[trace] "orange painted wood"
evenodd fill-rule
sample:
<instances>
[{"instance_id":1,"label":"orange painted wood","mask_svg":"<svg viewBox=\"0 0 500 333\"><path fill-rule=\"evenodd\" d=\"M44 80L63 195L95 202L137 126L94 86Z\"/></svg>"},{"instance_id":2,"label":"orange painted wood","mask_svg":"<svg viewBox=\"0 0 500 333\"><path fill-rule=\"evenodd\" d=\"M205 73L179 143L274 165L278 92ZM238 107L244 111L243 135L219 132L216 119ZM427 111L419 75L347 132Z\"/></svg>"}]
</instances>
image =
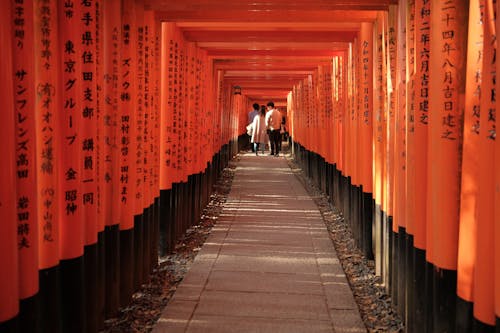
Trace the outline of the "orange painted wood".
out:
<instances>
[{"instance_id":1,"label":"orange painted wood","mask_svg":"<svg viewBox=\"0 0 500 333\"><path fill-rule=\"evenodd\" d=\"M241 22L241 18L251 16L253 22L275 22L279 23L288 22L293 23L297 22L301 23L308 22L360 22L371 21L375 19L377 12L372 10L361 11L347 10L332 10L328 11L309 8L307 11L287 10L280 11L280 15L276 15L276 12L267 11L253 12L238 10L231 10L225 6L219 9L211 8L213 10L181 11L170 10L164 11L158 7L157 16L160 20L165 21L174 22L178 21L185 22Z\"/></svg>"},{"instance_id":2,"label":"orange painted wood","mask_svg":"<svg viewBox=\"0 0 500 333\"><path fill-rule=\"evenodd\" d=\"M490 292L494 289L494 201L495 190L491 177L495 169L494 151L496 134L496 86L496 63L495 8L492 0L485 0L483 52L483 62L481 78L480 119L480 126L478 148L475 152L478 156L477 228L476 259L474 270L473 298L474 302L474 317L486 324L495 325L494 302L494 293Z\"/></svg>"},{"instance_id":3,"label":"orange painted wood","mask_svg":"<svg viewBox=\"0 0 500 333\"><path fill-rule=\"evenodd\" d=\"M38 231L37 208L37 184L35 154L36 137L34 108L35 104L35 97L34 36L33 6L26 3L15 4L12 8L10 19L13 24L11 32L13 51L12 64L14 95L14 114L16 125L16 132L15 137L17 146L16 157L17 205L17 246L19 258L19 297L23 299L33 296L38 292ZM7 185L7 190L12 190Z\"/></svg>"},{"instance_id":4,"label":"orange painted wood","mask_svg":"<svg viewBox=\"0 0 500 333\"><path fill-rule=\"evenodd\" d=\"M479 186L478 182L479 162L478 152L480 143L480 114L481 104L480 99L481 81L477 74L482 72L483 65L482 58L477 55L483 53L483 25L480 18L484 13L484 1L480 0L470 1L467 59L466 93L464 119L463 146L462 161L459 238L457 273L457 295L466 301L473 301L473 292L474 270L476 258L477 217Z\"/></svg>"},{"instance_id":5,"label":"orange painted wood","mask_svg":"<svg viewBox=\"0 0 500 333\"><path fill-rule=\"evenodd\" d=\"M394 220L394 225L400 226L406 228L407 233L413 234L413 230L408 230L405 217L406 201L406 109L406 18L406 3L399 7L398 12L397 50L397 59L396 78L394 86L396 97L396 102L394 136L394 177L393 198L394 210L393 214Z\"/></svg>"},{"instance_id":6,"label":"orange painted wood","mask_svg":"<svg viewBox=\"0 0 500 333\"><path fill-rule=\"evenodd\" d=\"M431 2L431 33L430 50L431 64L430 91L434 92L429 99L431 113L429 117L427 205L427 248L426 257L428 261L441 268L455 270L457 265L459 206L460 195L459 190L460 183L458 166L459 156L459 140L462 128L460 121L464 105L465 87L460 80L465 74L466 45L465 40L467 23L464 13L468 12L463 2L459 1L453 1L449 3ZM452 16L455 20L448 20Z\"/></svg>"},{"instance_id":7,"label":"orange painted wood","mask_svg":"<svg viewBox=\"0 0 500 333\"><path fill-rule=\"evenodd\" d=\"M102 86L102 97L101 101L105 104L100 108L103 115L104 128L108 128L104 133L103 138L105 141L105 152L109 151L109 155L105 155L104 160L102 180L101 195L101 205L110 207L108 212L102 211L105 219L105 225L110 226L119 224L120 220L122 191L121 174L120 166L122 153L121 136L121 123L122 121L120 109L121 104L119 83L121 82L121 33L122 29L121 22L121 15L115 14L121 12L121 0L104 1L102 15L104 17L102 33L103 49L102 51L104 60L102 64L103 79Z\"/></svg>"},{"instance_id":8,"label":"orange painted wood","mask_svg":"<svg viewBox=\"0 0 500 333\"><path fill-rule=\"evenodd\" d=\"M360 117L361 136L360 137L361 142L360 171L361 182L365 193L373 193L373 178L372 174L373 140L372 136L373 130L373 70L373 24L369 23L362 23L360 33L360 56L359 60L360 74L359 81L360 85L359 94L359 98L361 98L360 107L361 112Z\"/></svg>"},{"instance_id":9,"label":"orange painted wood","mask_svg":"<svg viewBox=\"0 0 500 333\"><path fill-rule=\"evenodd\" d=\"M57 7L54 0L47 3L37 2L34 8L35 19L35 80L36 102L35 106L36 122L36 159L37 171L38 213L37 217L39 225L39 268L44 269L54 267L59 264L60 244L60 229L58 212L59 198L58 178L59 174L58 159L61 158L60 143L59 119L61 108L61 94L56 93L65 87L61 84L60 69L60 57L58 47L60 42L57 32Z\"/></svg>"},{"instance_id":10,"label":"orange painted wood","mask_svg":"<svg viewBox=\"0 0 500 333\"><path fill-rule=\"evenodd\" d=\"M135 52L136 63L135 67L136 79L136 88L134 93L135 107L133 111L135 115L135 127L136 131L132 141L135 148L135 154L133 157L133 164L135 169L134 182L134 192L133 196L135 201L134 215L141 215L145 208L144 204L145 194L144 190L145 186L145 180L144 178L147 173L146 169L147 167L144 162L145 152L145 141L144 137L145 127L145 76L145 52L144 17L144 9L140 1L136 1L135 20L136 28L136 47Z\"/></svg>"},{"instance_id":11,"label":"orange painted wood","mask_svg":"<svg viewBox=\"0 0 500 333\"><path fill-rule=\"evenodd\" d=\"M0 149L3 159L2 171L0 175L1 186L0 191L0 234L0 264L3 272L0 277L0 323L14 318L18 314L19 308L19 286L18 245L16 211L16 157L15 153L16 143L16 131L13 72L12 56L14 41L13 34L13 27L10 23L12 13L11 2L5 1L0 4L0 17L4 23L0 28L0 42L4 51L3 53L2 66L0 66L0 80L1 84L0 95L4 109L0 114L1 134L2 143Z\"/></svg>"},{"instance_id":12,"label":"orange painted wood","mask_svg":"<svg viewBox=\"0 0 500 333\"><path fill-rule=\"evenodd\" d=\"M174 100L174 88L173 84L174 80L175 52L175 40L174 42L175 27L173 23L162 23L161 42L161 90L163 93L161 94L160 139L160 189L165 190L170 189L172 185L173 179L174 167L173 169L174 143L173 110Z\"/></svg>"},{"instance_id":13,"label":"orange painted wood","mask_svg":"<svg viewBox=\"0 0 500 333\"><path fill-rule=\"evenodd\" d=\"M386 184L387 211L388 216L393 216L394 201L395 169L395 131L396 123L397 101L396 79L397 71L397 63L398 51L397 47L398 25L399 21L398 14L398 7L395 5L390 5L388 15L388 30L386 35L387 41L387 58L388 68L387 72L388 86L388 110L386 130L387 134L386 145L387 143ZM395 222L393 225L395 229L399 222L393 220Z\"/></svg>"},{"instance_id":14,"label":"orange painted wood","mask_svg":"<svg viewBox=\"0 0 500 333\"><path fill-rule=\"evenodd\" d=\"M429 113L431 111L429 107L429 97L431 93L429 89L430 74L430 2L419 0L415 0L416 13L421 13L415 16L415 26L421 28L415 29L415 59L416 63L414 80L415 94L413 106L414 114L414 127L413 138L415 143L414 148L414 160L412 168L412 172L415 180L415 185L420 184L420 190L414 192L414 218L417 238L419 246L422 247L422 237L425 233L427 222L427 192L426 188L427 184L427 153Z\"/></svg>"},{"instance_id":15,"label":"orange painted wood","mask_svg":"<svg viewBox=\"0 0 500 333\"><path fill-rule=\"evenodd\" d=\"M83 202L83 142L82 133L84 102L83 92L82 57L83 50L81 40L83 29L81 22L82 12L80 6L76 6L71 10L65 7L63 3L58 3L58 25L60 29L59 37L63 42L60 46L60 51L62 62L60 66L62 74L63 90L63 111L59 119L62 139L61 146L61 160L59 164L61 175L59 183L60 199L59 209L61 241L60 246L60 258L66 260L82 256L85 239L84 209Z\"/></svg>"},{"instance_id":16,"label":"orange painted wood","mask_svg":"<svg viewBox=\"0 0 500 333\"><path fill-rule=\"evenodd\" d=\"M81 177L82 185L81 189L82 201L83 217L85 221L85 244L88 245L97 243L97 207L98 203L97 182L97 118L97 107L98 95L97 88L96 53L96 39L97 35L96 26L96 13L95 2L88 2L79 4L81 12L80 20L81 42L81 49L80 58L82 61L81 73L82 85L82 90L79 96L82 108L82 115L80 131L80 141L82 158Z\"/></svg>"},{"instance_id":17,"label":"orange painted wood","mask_svg":"<svg viewBox=\"0 0 500 333\"><path fill-rule=\"evenodd\" d=\"M426 224L415 221L415 197L416 193L412 189L416 188L417 184L416 182L415 147L416 143L415 138L415 82L418 78L416 76L416 64L417 60L415 51L416 47L416 30L415 26L416 10L416 0L408 0L406 19L406 80L406 112L405 116L406 132L406 195L405 222L408 233L414 236L414 245L417 249L426 250Z\"/></svg>"},{"instance_id":18,"label":"orange painted wood","mask_svg":"<svg viewBox=\"0 0 500 333\"><path fill-rule=\"evenodd\" d=\"M128 230L134 227L135 200L134 196L136 192L136 164L135 166L137 148L135 138L137 134L137 119L135 114L136 102L136 91L137 87L136 83L137 51L136 47L137 39L136 9L134 0L122 0L122 18L121 27L122 29L120 38L121 46L118 94L119 92L119 103L120 115L118 124L119 128L119 136L118 140L121 154L120 163L120 176L119 180L120 196L120 230Z\"/></svg>"},{"instance_id":19,"label":"orange painted wood","mask_svg":"<svg viewBox=\"0 0 500 333\"><path fill-rule=\"evenodd\" d=\"M493 175L495 186L495 201L494 205L495 209L494 224L494 236L495 234L494 249L495 253L494 260L494 273L495 277L494 290L495 304L494 302L495 310L495 315L499 318L500 310L500 223L498 223L500 220L500 168L497 167L500 165L500 144L499 140L495 140L495 165L496 167ZM500 62L496 60L496 72L500 73ZM500 31L500 20L496 20L496 31ZM500 6L500 2L497 2L496 10L499 14ZM499 88L499 81L497 80L496 88Z\"/></svg>"}]
</instances>

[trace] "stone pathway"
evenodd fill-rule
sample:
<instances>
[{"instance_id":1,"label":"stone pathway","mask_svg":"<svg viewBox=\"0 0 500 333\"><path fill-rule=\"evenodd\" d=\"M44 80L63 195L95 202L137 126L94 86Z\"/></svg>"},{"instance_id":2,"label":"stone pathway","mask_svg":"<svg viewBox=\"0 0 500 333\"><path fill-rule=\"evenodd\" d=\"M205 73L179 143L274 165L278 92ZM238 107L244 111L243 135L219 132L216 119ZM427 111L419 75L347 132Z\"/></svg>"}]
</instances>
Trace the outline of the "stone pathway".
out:
<instances>
[{"instance_id":1,"label":"stone pathway","mask_svg":"<svg viewBox=\"0 0 500 333\"><path fill-rule=\"evenodd\" d=\"M237 166L232 188L218 221L179 287L158 321L153 333L196 332L232 332L281 332L286 333L339 332L366 332L351 291L332 244L318 208L289 168L284 158L269 156L256 156L249 154L242 154Z\"/></svg>"}]
</instances>

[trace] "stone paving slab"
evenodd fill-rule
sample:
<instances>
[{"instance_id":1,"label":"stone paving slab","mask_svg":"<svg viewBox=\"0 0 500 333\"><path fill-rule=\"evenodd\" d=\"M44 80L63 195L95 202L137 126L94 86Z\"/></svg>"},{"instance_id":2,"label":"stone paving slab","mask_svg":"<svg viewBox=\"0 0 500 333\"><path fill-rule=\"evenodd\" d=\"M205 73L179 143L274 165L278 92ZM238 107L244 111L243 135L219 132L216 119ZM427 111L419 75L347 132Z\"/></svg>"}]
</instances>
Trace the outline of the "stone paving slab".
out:
<instances>
[{"instance_id":1,"label":"stone paving slab","mask_svg":"<svg viewBox=\"0 0 500 333\"><path fill-rule=\"evenodd\" d=\"M317 207L282 158L245 154L237 164L232 188L218 221L155 327L152 333L245 332L273 333L336 332L366 332L348 283Z\"/></svg>"}]
</instances>

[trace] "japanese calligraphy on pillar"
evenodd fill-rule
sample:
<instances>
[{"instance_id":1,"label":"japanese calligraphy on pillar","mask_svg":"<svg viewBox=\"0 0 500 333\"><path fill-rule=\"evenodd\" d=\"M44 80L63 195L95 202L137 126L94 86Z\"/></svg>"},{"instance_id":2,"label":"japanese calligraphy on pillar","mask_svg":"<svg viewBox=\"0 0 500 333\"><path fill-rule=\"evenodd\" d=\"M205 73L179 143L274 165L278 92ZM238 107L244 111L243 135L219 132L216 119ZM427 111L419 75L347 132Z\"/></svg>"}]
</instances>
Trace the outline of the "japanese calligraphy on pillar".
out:
<instances>
[{"instance_id":1,"label":"japanese calligraphy on pillar","mask_svg":"<svg viewBox=\"0 0 500 333\"><path fill-rule=\"evenodd\" d=\"M57 32L57 9L54 1L37 0L35 4L35 59L37 71L35 85L36 101L37 145L36 150L37 158L38 196L39 202L38 206L40 259L40 268L48 268L58 264L59 256L58 196L57 182L58 172L56 158L59 154L59 144L57 140L59 138L58 121L60 105L57 92L59 83L58 52L55 47L59 46Z\"/></svg>"},{"instance_id":2,"label":"japanese calligraphy on pillar","mask_svg":"<svg viewBox=\"0 0 500 333\"><path fill-rule=\"evenodd\" d=\"M456 21L457 9L453 1L443 1L440 7L440 16L442 24L442 28L440 36L441 54L437 56L441 59L442 72L440 73L442 82L444 83L441 91L442 99L441 111L442 127L441 138L448 140L457 140L459 135L458 112L458 92L456 88L456 84L459 80L456 67L459 55L457 51L457 47L455 41L456 37Z\"/></svg>"},{"instance_id":3,"label":"japanese calligraphy on pillar","mask_svg":"<svg viewBox=\"0 0 500 333\"><path fill-rule=\"evenodd\" d=\"M429 99L429 84L430 40L430 0L420 0L416 2L417 6L417 11L415 23L418 27L416 32L417 36L416 51L417 63L415 68L417 73L415 82L416 90L415 102L417 111L417 121L424 125L428 125Z\"/></svg>"},{"instance_id":4,"label":"japanese calligraphy on pillar","mask_svg":"<svg viewBox=\"0 0 500 333\"><path fill-rule=\"evenodd\" d=\"M153 77L152 72L152 45L150 39L153 38L151 29L154 22L154 16L152 17L153 22L150 21L150 13L145 13L145 20L143 37L144 41L144 56L143 60L144 64L144 115L143 148L143 191L144 195L143 202L145 207L149 206L151 198L151 190L153 187L153 176L152 165L153 155L152 146L153 148L151 133L153 133L151 118L152 120L152 96L150 83Z\"/></svg>"},{"instance_id":5,"label":"japanese calligraphy on pillar","mask_svg":"<svg viewBox=\"0 0 500 333\"><path fill-rule=\"evenodd\" d=\"M415 99L416 95L415 88L415 82L418 78L415 77L416 67L416 30L415 26L416 12L416 4L415 0L408 0L407 25L407 32L406 37L407 45L406 49L407 55L407 75L408 79L407 86L407 117L406 117L408 133L412 134L414 132L415 120L414 118L415 114Z\"/></svg>"},{"instance_id":6,"label":"japanese calligraphy on pillar","mask_svg":"<svg viewBox=\"0 0 500 333\"><path fill-rule=\"evenodd\" d=\"M80 185L81 181L81 149L79 145L80 126L82 118L80 111L83 105L81 100L82 82L80 75L82 69L80 60L81 48L80 38L81 34L79 19L81 15L80 7L71 2L59 2L59 18L61 45L61 65L63 97L63 104L60 127L63 140L61 147L61 178L60 182L61 196L61 258L66 259L79 257L83 251L83 237L81 199Z\"/></svg>"},{"instance_id":7,"label":"japanese calligraphy on pillar","mask_svg":"<svg viewBox=\"0 0 500 333\"><path fill-rule=\"evenodd\" d=\"M120 170L120 197L122 216L120 228L124 230L129 229L133 227L133 221L135 202L135 189L136 135L137 131L136 127L137 123L135 111L136 103L137 41L136 7L135 1L127 0L122 3L122 29L121 44L120 67L119 102L121 109L121 118L119 123L120 129L119 135L121 155Z\"/></svg>"},{"instance_id":8,"label":"japanese calligraphy on pillar","mask_svg":"<svg viewBox=\"0 0 500 333\"><path fill-rule=\"evenodd\" d=\"M136 207L135 214L141 214L143 209L142 201L143 199L143 189L145 172L144 165L144 150L145 110L145 97L144 92L145 76L145 64L144 60L145 52L144 28L143 21L137 21L137 70L136 109L136 115L137 133L134 140L136 146L135 157L135 192L134 196L136 201Z\"/></svg>"},{"instance_id":9,"label":"japanese calligraphy on pillar","mask_svg":"<svg viewBox=\"0 0 500 333\"><path fill-rule=\"evenodd\" d=\"M13 7L13 50L14 106L14 116L16 124L16 147L15 151L16 157L17 207L17 241L19 252L20 275L21 279L20 288L20 298L23 299L33 295L38 289L38 241L37 208L35 154L35 117L33 111L35 103L34 85L35 79L33 51L33 7L31 2L23 1L17 1Z\"/></svg>"},{"instance_id":10,"label":"japanese calligraphy on pillar","mask_svg":"<svg viewBox=\"0 0 500 333\"><path fill-rule=\"evenodd\" d=\"M82 93L80 99L82 116L81 137L80 141L82 157L82 173L81 177L82 185L82 204L84 211L86 226L86 243L91 244L97 242L97 167L96 162L97 150L96 146L97 142L97 91L96 68L96 17L95 0L79 0L81 15L80 20L82 27L81 38L80 42L81 46L80 57L82 64L81 72L82 88Z\"/></svg>"}]
</instances>

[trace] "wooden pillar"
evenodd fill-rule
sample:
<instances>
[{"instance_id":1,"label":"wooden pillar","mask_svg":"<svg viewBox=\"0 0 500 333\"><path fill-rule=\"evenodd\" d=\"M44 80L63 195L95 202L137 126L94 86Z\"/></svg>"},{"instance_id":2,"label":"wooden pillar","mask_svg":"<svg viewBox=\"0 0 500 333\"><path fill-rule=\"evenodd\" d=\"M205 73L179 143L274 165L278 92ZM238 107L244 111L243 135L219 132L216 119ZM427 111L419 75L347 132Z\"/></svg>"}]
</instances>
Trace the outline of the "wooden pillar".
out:
<instances>
[{"instance_id":1,"label":"wooden pillar","mask_svg":"<svg viewBox=\"0 0 500 333\"><path fill-rule=\"evenodd\" d=\"M16 124L16 141L17 147L16 151L17 209L17 227L19 262L19 279L20 315L19 325L21 331L35 331L38 324L36 317L36 302L39 289L38 268L38 254L37 183L35 157L35 146L36 142L34 109L35 101L34 32L34 23L33 2L12 5L9 20L13 21L12 38L13 53L12 62L12 67L14 82L14 113ZM6 58L5 63L9 63Z\"/></svg>"},{"instance_id":2,"label":"wooden pillar","mask_svg":"<svg viewBox=\"0 0 500 333\"><path fill-rule=\"evenodd\" d=\"M0 188L0 217L2 221L0 225L0 264L4 273L0 276L0 319L0 329L13 332L16 324L13 320L19 313L19 281L18 244L16 210L17 203L16 190L16 157L15 153L16 141L16 130L15 113L12 56L13 47L12 26L10 22L12 13L11 2L5 0L0 6L0 16L5 23L0 28L0 42L5 51L2 66L0 66L0 80L2 87L0 95L4 108L0 114L1 138L0 152L4 158L2 169L0 174L2 186Z\"/></svg>"},{"instance_id":3,"label":"wooden pillar","mask_svg":"<svg viewBox=\"0 0 500 333\"><path fill-rule=\"evenodd\" d=\"M457 265L460 186L459 175L462 124L465 90L465 76L466 42L467 12L466 4L460 1L445 2L431 2L431 23L430 50L430 76L429 88L432 93L429 98L428 150L427 177L427 261L434 264L433 281L433 300L434 330L454 330L454 323L450 320L455 316L456 271Z\"/></svg>"}]
</instances>

